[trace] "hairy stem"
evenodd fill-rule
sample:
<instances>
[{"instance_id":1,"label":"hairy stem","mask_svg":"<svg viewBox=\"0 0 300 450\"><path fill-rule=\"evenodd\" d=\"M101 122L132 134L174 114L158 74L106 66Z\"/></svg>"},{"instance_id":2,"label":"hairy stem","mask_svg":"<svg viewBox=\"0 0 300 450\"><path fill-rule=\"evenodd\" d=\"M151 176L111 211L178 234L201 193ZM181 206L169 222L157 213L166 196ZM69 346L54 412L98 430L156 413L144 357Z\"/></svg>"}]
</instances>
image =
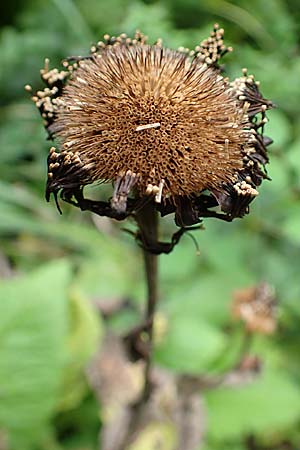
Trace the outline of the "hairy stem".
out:
<instances>
[{"instance_id":1,"label":"hairy stem","mask_svg":"<svg viewBox=\"0 0 300 450\"><path fill-rule=\"evenodd\" d=\"M158 256L152 253L151 252L151 248L155 248L157 246L158 238L158 221L157 212L153 203L152 202L145 205L136 215L136 217L143 246L145 274L147 286L147 304L145 314L145 322L150 324L147 328L147 333L148 349L146 357L145 376L145 386L143 396L143 400L147 400L149 398L151 391L151 371L153 348L153 321L157 303L158 289Z\"/></svg>"}]
</instances>

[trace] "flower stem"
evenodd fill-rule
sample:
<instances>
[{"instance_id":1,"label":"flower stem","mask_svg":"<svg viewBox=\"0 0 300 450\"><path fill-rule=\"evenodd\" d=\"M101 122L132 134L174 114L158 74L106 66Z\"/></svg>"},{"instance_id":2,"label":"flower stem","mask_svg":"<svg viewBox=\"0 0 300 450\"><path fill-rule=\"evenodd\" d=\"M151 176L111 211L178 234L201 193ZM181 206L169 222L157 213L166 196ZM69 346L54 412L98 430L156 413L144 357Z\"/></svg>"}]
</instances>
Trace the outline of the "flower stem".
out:
<instances>
[{"instance_id":1,"label":"flower stem","mask_svg":"<svg viewBox=\"0 0 300 450\"><path fill-rule=\"evenodd\" d=\"M139 231L143 245L145 275L147 287L147 304L145 314L145 322L149 324L147 328L147 338L148 344L147 353L145 359L145 384L142 401L146 401L149 397L151 393L151 372L153 349L153 321L157 303L158 291L158 255L151 253L151 248L155 248L157 246L158 238L158 218L154 203L152 202L145 205L136 215Z\"/></svg>"},{"instance_id":2,"label":"flower stem","mask_svg":"<svg viewBox=\"0 0 300 450\"><path fill-rule=\"evenodd\" d=\"M148 293L147 298L146 321L149 321L148 336L148 351L146 359L145 375L145 379L144 398L148 399L150 395L151 389L150 373L151 369L153 349L153 322L157 301L157 288L158 256L150 253L144 250L145 270L147 283L147 287Z\"/></svg>"}]
</instances>

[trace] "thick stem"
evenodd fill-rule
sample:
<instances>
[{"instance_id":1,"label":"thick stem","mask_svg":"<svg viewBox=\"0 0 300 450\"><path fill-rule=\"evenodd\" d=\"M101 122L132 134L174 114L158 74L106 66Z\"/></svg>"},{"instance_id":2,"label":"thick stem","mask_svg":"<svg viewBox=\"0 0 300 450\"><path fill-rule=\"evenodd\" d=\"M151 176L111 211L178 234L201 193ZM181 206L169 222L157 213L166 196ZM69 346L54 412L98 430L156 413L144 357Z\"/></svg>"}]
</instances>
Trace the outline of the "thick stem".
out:
<instances>
[{"instance_id":1,"label":"thick stem","mask_svg":"<svg viewBox=\"0 0 300 450\"><path fill-rule=\"evenodd\" d=\"M146 360L145 374L145 378L144 399L148 399L150 395L151 389L151 385L150 374L152 361L153 347L153 322L157 301L157 284L158 262L157 260L158 256L150 253L144 250L145 269L147 282L147 292L148 290L147 298L146 321L149 322L148 335L148 350Z\"/></svg>"},{"instance_id":2,"label":"thick stem","mask_svg":"<svg viewBox=\"0 0 300 450\"><path fill-rule=\"evenodd\" d=\"M147 328L148 349L146 357L145 376L145 385L143 397L143 401L149 398L151 391L151 382L150 375L152 362L153 346L153 321L157 303L158 289L158 256L145 249L155 248L157 246L158 238L158 218L154 203L152 202L147 204L136 214L136 218L144 248L144 263L147 288L147 304L145 314L145 320L149 325Z\"/></svg>"}]
</instances>

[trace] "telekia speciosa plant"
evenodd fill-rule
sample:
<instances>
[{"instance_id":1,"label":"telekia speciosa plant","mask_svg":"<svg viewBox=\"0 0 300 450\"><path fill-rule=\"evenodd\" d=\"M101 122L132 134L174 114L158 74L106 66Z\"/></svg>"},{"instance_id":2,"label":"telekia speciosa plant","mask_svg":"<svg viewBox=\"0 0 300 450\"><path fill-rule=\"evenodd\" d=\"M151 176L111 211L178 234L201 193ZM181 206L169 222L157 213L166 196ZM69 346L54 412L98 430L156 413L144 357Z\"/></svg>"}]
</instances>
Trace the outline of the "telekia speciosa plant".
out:
<instances>
[{"instance_id":1,"label":"telekia speciosa plant","mask_svg":"<svg viewBox=\"0 0 300 450\"><path fill-rule=\"evenodd\" d=\"M175 50L165 47L160 39L151 45L143 34L137 31L133 39L124 34L117 37L105 35L103 40L94 45L87 56L70 57L63 60L61 69L50 68L48 59L40 73L46 88L33 93L32 99L42 115L49 139L54 141L48 156L47 200L53 195L58 205L60 199L83 209L119 220L134 216L147 205L162 216L174 214L176 225L182 230L199 223L204 217L214 217L228 221L249 213L249 205L258 194L258 187L267 176L265 166L268 161L267 146L273 141L264 135L264 126L267 121L266 112L273 104L261 95L259 82L243 68L241 77L231 81L225 76L219 61L231 49L223 44L223 30L216 24L209 37L193 50L182 48ZM84 187L93 183L113 183L111 197L101 201L87 199L84 194ZM158 254L171 248L157 245L151 249ZM143 242L144 246L151 250L149 242Z\"/></svg>"}]
</instances>

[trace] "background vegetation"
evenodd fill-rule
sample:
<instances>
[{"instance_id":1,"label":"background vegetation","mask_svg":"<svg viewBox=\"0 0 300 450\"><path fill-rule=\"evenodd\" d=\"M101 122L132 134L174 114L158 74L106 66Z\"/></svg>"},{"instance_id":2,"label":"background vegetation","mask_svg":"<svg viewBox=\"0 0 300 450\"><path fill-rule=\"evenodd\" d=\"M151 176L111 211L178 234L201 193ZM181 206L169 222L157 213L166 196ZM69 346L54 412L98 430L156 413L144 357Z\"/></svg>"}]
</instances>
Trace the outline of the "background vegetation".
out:
<instances>
[{"instance_id":1,"label":"background vegetation","mask_svg":"<svg viewBox=\"0 0 300 450\"><path fill-rule=\"evenodd\" d=\"M300 448L300 238L299 227L300 181L299 145L300 93L299 85L300 63L299 47L300 7L299 0L235 0L166 0L162 1L122 0L12 0L1 4L0 23L0 292L0 448L16 450L90 450L98 448L98 432L104 419L96 396L87 380L86 369L92 355L98 348L108 326L121 333L137 323L145 296L142 277L140 255L131 237L121 232L117 224L75 210L63 204L63 216L59 215L54 205L44 202L45 162L49 147L39 114L24 92L24 83L40 86L39 70L46 55L55 67L66 55L86 54L91 44L106 34L133 33L138 27L153 40L160 36L171 47L193 47L208 35L214 21L224 26L226 41L234 46L234 52L226 57L226 70L231 77L239 76L241 67L247 67L261 82L263 94L279 106L270 113L266 133L275 140L270 149L271 163L268 171L273 181L264 183L249 216L232 224L220 223L211 219L205 220L205 230L195 233L200 249L198 256L191 239L186 235L172 254L161 257L160 329L156 352L156 363L179 373L202 374L219 374L234 364L241 345L243 326L234 322L231 315L231 304L234 291L265 281L275 288L278 301L278 328L272 336L254 335L250 352L258 357L263 367L262 374L251 383L233 388L223 387L202 392L206 413L205 450L290 449ZM104 324L99 311L99 304L123 301L129 305ZM172 219L163 219L165 232L173 231ZM140 449L151 450L146 444Z\"/></svg>"}]
</instances>

